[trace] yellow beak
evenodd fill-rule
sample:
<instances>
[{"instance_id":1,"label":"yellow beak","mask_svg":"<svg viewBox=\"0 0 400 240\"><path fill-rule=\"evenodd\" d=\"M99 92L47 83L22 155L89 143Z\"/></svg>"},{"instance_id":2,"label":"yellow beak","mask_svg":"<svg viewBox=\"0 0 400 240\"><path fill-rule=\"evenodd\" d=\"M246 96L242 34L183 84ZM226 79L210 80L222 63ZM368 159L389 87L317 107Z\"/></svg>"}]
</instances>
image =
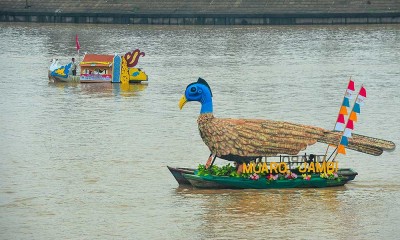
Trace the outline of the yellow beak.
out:
<instances>
[{"instance_id":1,"label":"yellow beak","mask_svg":"<svg viewBox=\"0 0 400 240\"><path fill-rule=\"evenodd\" d=\"M185 96L186 95L183 95L180 100L178 104L178 105L180 109L181 110L185 104L186 104L187 100Z\"/></svg>"}]
</instances>

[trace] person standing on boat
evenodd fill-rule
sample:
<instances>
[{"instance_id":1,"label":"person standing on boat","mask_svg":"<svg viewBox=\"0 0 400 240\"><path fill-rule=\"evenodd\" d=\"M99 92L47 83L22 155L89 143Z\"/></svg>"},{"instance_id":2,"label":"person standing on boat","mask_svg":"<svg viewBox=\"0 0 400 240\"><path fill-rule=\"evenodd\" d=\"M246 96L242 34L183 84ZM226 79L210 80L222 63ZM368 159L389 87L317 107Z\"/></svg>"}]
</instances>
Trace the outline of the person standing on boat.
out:
<instances>
[{"instance_id":1,"label":"person standing on boat","mask_svg":"<svg viewBox=\"0 0 400 240\"><path fill-rule=\"evenodd\" d=\"M76 76L77 65L75 61L75 58L72 58L71 67L73 77L74 76Z\"/></svg>"}]
</instances>

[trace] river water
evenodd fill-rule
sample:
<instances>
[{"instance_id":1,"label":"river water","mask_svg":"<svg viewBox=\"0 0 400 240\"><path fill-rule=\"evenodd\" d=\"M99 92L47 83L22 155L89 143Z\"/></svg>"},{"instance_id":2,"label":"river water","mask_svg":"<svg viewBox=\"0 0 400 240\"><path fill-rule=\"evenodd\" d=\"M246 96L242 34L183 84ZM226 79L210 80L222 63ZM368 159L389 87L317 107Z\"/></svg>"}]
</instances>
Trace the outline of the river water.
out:
<instances>
[{"instance_id":1,"label":"river water","mask_svg":"<svg viewBox=\"0 0 400 240\"><path fill-rule=\"evenodd\" d=\"M398 226L400 218L399 149L376 157L348 150L347 155L338 157L339 167L351 167L359 173L355 180L342 187L325 189L265 190L204 190L180 187L165 166L193 167L206 162L209 152L199 136L196 121L201 106L197 103L189 103L180 111L177 104L187 85L201 77L207 80L213 91L215 117L252 118L283 120L332 129L350 76L355 81L357 92L362 83L367 90L367 99L355 127L355 133L386 139L400 144L400 96L400 25L304 26L167 26L32 24L0 23L0 123L0 239L262 239L269 238L290 239L396 239L400 233ZM81 59L83 52L106 54L122 54L137 48L147 53L138 63L149 76L149 84L122 87L118 84L56 84L48 82L47 71L51 58L58 58L65 64L74 56ZM324 154L326 145L317 144L307 149L308 153ZM82 53L77 57L74 40L78 33ZM217 164L226 164L220 159Z\"/></svg>"}]
</instances>

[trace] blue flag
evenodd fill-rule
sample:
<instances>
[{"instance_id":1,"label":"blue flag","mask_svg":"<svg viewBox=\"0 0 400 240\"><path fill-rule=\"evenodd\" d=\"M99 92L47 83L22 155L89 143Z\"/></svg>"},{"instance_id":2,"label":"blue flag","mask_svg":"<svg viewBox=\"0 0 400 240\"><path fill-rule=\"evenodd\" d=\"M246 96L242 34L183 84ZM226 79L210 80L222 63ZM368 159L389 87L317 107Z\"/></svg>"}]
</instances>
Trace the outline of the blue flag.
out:
<instances>
[{"instance_id":1,"label":"blue flag","mask_svg":"<svg viewBox=\"0 0 400 240\"><path fill-rule=\"evenodd\" d=\"M350 103L348 98L346 97L344 97L343 104L341 105L348 107L350 107Z\"/></svg>"},{"instance_id":2,"label":"blue flag","mask_svg":"<svg viewBox=\"0 0 400 240\"><path fill-rule=\"evenodd\" d=\"M348 138L346 136L342 136L342 138L340 142L341 145L348 146Z\"/></svg>"},{"instance_id":3,"label":"blue flag","mask_svg":"<svg viewBox=\"0 0 400 240\"><path fill-rule=\"evenodd\" d=\"M360 104L356 102L354 105L353 110L354 112L359 113L360 113Z\"/></svg>"}]
</instances>

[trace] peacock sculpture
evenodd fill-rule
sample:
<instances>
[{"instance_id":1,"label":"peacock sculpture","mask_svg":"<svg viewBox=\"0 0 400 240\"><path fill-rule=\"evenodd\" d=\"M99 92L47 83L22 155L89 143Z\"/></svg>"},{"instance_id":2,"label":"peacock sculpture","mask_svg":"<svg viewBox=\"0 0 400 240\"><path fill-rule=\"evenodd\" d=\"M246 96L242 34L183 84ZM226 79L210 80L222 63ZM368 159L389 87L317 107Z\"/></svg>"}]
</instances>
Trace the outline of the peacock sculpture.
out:
<instances>
[{"instance_id":1,"label":"peacock sculpture","mask_svg":"<svg viewBox=\"0 0 400 240\"><path fill-rule=\"evenodd\" d=\"M340 140L341 132L337 132L316 127L281 121L250 119L241 119L219 118L214 117L213 112L212 92L210 87L204 79L200 78L195 82L188 85L184 94L178 103L181 110L187 101L197 101L201 103L201 107L200 114L197 121L201 137L213 155L225 160L239 162L248 162L262 156L275 156L279 154L284 154L295 155L309 146L318 142L337 145ZM352 134L347 148L357 151L377 156L382 154L383 150L394 150L395 146L393 142L356 134Z\"/></svg>"}]
</instances>

